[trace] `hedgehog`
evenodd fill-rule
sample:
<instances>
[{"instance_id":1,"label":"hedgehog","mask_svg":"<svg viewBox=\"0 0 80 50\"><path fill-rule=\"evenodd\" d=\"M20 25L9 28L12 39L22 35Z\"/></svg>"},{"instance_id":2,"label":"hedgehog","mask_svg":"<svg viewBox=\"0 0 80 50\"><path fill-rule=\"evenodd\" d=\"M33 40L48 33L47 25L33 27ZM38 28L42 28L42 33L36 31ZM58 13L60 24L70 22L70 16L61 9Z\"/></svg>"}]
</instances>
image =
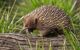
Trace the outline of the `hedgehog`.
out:
<instances>
[{"instance_id":1,"label":"hedgehog","mask_svg":"<svg viewBox=\"0 0 80 50\"><path fill-rule=\"evenodd\" d=\"M59 34L64 34L63 29L63 27L68 30L70 30L71 26L70 19L68 15L61 9L55 6L51 5L44 5L34 10L30 13L28 13L28 14L24 16L23 22L23 26L27 31L28 32L30 33L37 29L39 32L39 36L46 37L51 37L55 36Z\"/></svg>"}]
</instances>

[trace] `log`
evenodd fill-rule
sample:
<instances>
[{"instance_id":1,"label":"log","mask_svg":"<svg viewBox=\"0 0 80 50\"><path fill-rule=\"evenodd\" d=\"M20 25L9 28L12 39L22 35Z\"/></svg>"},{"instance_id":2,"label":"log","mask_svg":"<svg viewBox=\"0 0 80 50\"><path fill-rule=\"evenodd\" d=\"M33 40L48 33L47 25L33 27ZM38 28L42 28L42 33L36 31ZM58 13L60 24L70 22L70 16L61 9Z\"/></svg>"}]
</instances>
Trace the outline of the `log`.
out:
<instances>
[{"instance_id":1,"label":"log","mask_svg":"<svg viewBox=\"0 0 80 50\"><path fill-rule=\"evenodd\" d=\"M71 50L69 49L71 48L69 43L67 42L66 41L63 35L60 35L56 37L49 38L36 36L31 37L33 36L27 36L24 34L19 34L15 33L17 34L13 33L8 34L10 33L7 34L7 33L4 34L0 34L0 50L43 50L41 49L48 50L50 49L55 50L62 50L68 48L70 48L67 50Z\"/></svg>"}]
</instances>

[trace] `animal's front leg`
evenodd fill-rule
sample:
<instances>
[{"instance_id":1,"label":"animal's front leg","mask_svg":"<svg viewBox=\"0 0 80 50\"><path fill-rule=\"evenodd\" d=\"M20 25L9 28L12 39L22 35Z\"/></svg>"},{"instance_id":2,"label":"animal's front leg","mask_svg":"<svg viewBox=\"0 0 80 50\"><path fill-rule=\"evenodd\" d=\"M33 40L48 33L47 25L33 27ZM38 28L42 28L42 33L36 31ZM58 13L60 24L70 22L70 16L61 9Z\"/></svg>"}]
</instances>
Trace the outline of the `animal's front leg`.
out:
<instances>
[{"instance_id":1,"label":"animal's front leg","mask_svg":"<svg viewBox=\"0 0 80 50\"><path fill-rule=\"evenodd\" d=\"M40 36L45 37L45 36L48 32L48 30L39 30L39 32L38 36Z\"/></svg>"}]
</instances>

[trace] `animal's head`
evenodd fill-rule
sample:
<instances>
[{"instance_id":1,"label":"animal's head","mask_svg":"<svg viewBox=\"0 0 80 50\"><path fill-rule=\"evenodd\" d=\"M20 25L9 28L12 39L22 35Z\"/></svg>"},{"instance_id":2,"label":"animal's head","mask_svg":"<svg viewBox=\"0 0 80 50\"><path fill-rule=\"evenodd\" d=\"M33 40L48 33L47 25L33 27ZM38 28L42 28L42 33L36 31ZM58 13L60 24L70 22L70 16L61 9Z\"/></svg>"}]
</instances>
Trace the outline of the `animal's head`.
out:
<instances>
[{"instance_id":1,"label":"animal's head","mask_svg":"<svg viewBox=\"0 0 80 50\"><path fill-rule=\"evenodd\" d=\"M30 32L28 33L33 32L34 29L36 29L37 23L37 19L33 18L35 17L26 16L25 18L24 16L23 23L23 27L25 28L26 32Z\"/></svg>"}]
</instances>

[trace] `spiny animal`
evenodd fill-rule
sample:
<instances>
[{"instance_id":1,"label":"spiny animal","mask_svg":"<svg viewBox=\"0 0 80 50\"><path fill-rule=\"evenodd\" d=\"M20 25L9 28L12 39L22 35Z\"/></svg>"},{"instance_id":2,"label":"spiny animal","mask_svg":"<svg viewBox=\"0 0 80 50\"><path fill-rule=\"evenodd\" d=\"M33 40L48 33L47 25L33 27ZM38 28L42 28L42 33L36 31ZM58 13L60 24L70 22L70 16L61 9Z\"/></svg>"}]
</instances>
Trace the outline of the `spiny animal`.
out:
<instances>
[{"instance_id":1,"label":"spiny animal","mask_svg":"<svg viewBox=\"0 0 80 50\"><path fill-rule=\"evenodd\" d=\"M34 32L32 31L36 29L39 30L40 34L40 36L47 37L49 37L57 35L57 32L59 34L63 34L63 28L61 27L64 27L66 29L70 29L71 25L69 16L67 15L66 14L64 11L55 6L51 5L46 5L42 6L36 9L30 13L25 16L24 17L23 27L27 29L29 33L30 32Z\"/></svg>"}]
</instances>

